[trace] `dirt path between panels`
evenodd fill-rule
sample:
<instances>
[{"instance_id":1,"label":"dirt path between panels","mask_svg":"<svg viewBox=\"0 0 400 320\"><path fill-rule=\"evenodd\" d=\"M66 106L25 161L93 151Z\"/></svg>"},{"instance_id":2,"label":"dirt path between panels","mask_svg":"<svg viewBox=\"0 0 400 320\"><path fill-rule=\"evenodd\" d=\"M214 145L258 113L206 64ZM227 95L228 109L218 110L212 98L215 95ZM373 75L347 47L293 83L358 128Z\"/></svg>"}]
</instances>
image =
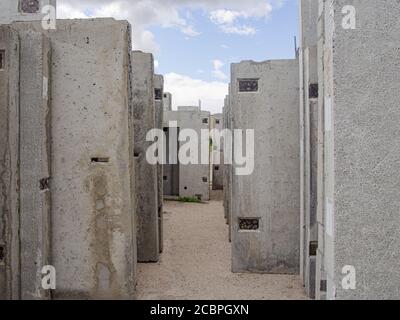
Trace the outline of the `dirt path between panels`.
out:
<instances>
[{"instance_id":1,"label":"dirt path between panels","mask_svg":"<svg viewBox=\"0 0 400 320\"><path fill-rule=\"evenodd\" d=\"M234 274L230 272L230 244L228 240L228 229L224 219L222 201L212 201L207 204L194 204L175 202L166 202L164 208L164 252L159 263L153 264L139 264L137 294L137 299L176 300L195 300L216 299L220 300L263 299L307 299L300 282L299 276L247 274Z\"/></svg>"}]
</instances>

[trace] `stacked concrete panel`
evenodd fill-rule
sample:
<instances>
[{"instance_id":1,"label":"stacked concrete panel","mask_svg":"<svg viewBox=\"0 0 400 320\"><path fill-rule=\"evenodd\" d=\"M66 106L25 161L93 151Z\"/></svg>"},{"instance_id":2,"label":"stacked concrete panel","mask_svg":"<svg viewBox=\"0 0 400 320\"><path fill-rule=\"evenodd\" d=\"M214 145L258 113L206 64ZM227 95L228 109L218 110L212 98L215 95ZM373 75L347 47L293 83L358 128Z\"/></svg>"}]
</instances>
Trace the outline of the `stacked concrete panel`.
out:
<instances>
[{"instance_id":1,"label":"stacked concrete panel","mask_svg":"<svg viewBox=\"0 0 400 320\"><path fill-rule=\"evenodd\" d=\"M155 120L156 126L154 127L163 131L163 119L164 105L163 101L164 93L164 79L162 75L155 75L154 79L155 97ZM157 164L157 184L158 206L159 228L159 242L160 254L163 250L163 164Z\"/></svg>"},{"instance_id":2,"label":"stacked concrete panel","mask_svg":"<svg viewBox=\"0 0 400 320\"><path fill-rule=\"evenodd\" d=\"M223 192L224 198L224 213L228 226L228 230L229 242L232 238L232 225L231 221L232 209L231 211L232 203L232 160L230 155L232 154L232 141L224 141L224 159L223 161L224 165L224 169L223 182L224 188ZM223 122L224 130L232 130L232 115L230 105L230 97L231 96L227 95L224 100L223 117Z\"/></svg>"},{"instance_id":3,"label":"stacked concrete panel","mask_svg":"<svg viewBox=\"0 0 400 320\"><path fill-rule=\"evenodd\" d=\"M164 111L172 111L172 94L167 92L166 91L163 95L163 105Z\"/></svg>"},{"instance_id":4,"label":"stacked concrete panel","mask_svg":"<svg viewBox=\"0 0 400 320\"><path fill-rule=\"evenodd\" d=\"M325 100L324 89L324 57L325 35L325 19L324 15L325 7L325 0L318 0L318 9L317 32L318 36L317 45L317 49L318 82L318 118L317 122L318 140L318 145L317 149L318 157L317 161L318 165L317 174L317 210L318 242L316 262L316 287L315 298L318 300L326 300L326 274L324 268L324 249L325 245L324 226L324 211L325 207L324 192L324 132L325 128L324 117L324 104Z\"/></svg>"},{"instance_id":5,"label":"stacked concrete panel","mask_svg":"<svg viewBox=\"0 0 400 320\"><path fill-rule=\"evenodd\" d=\"M8 26L0 26L0 299L20 299L20 282L19 227L19 109L19 45L18 34Z\"/></svg>"},{"instance_id":6,"label":"stacked concrete panel","mask_svg":"<svg viewBox=\"0 0 400 320\"><path fill-rule=\"evenodd\" d=\"M299 68L297 60L277 60L258 63L247 61L232 65L230 105L234 120L233 129L253 129L255 137L254 146L255 153L253 174L247 175L237 175L238 164L233 164L232 199L232 272L251 272L295 274L299 273L300 214L299 201L300 190L299 145Z\"/></svg>"},{"instance_id":7,"label":"stacked concrete panel","mask_svg":"<svg viewBox=\"0 0 400 320\"><path fill-rule=\"evenodd\" d=\"M318 83L317 60L317 25L318 5L317 1L302 0L300 3L300 22L301 46L299 51L300 79L300 126L301 130L300 135L300 182L300 211L301 215L300 260L300 274L307 293L311 298L315 298L316 252L318 243L317 224L317 156L318 136L317 131Z\"/></svg>"},{"instance_id":8,"label":"stacked concrete panel","mask_svg":"<svg viewBox=\"0 0 400 320\"><path fill-rule=\"evenodd\" d=\"M398 106L400 99L400 66L399 62L400 32L400 7L396 1L327 0L323 12L324 16L324 130L324 179L325 194L324 203L324 218L321 222L324 231L323 266L327 279L327 299L399 299L400 276L398 269L400 258L400 214L400 193L398 174L400 167L400 155L399 132L400 114Z\"/></svg>"},{"instance_id":9,"label":"stacked concrete panel","mask_svg":"<svg viewBox=\"0 0 400 320\"><path fill-rule=\"evenodd\" d=\"M211 158L212 166L211 170L212 178L212 190L223 190L223 182L224 164L223 153L224 143L223 139L219 138L223 130L223 114L215 114L211 116L211 126L210 130L215 130L219 133L211 136L212 142L212 151Z\"/></svg>"},{"instance_id":10,"label":"stacked concrete panel","mask_svg":"<svg viewBox=\"0 0 400 320\"><path fill-rule=\"evenodd\" d=\"M209 134L210 117L210 113L206 111L200 111L198 107L181 107L176 111L168 111L164 112L164 128L168 128L170 123L176 121L179 133L186 129L192 129L196 133L198 140L198 163L183 164L179 161L179 173L177 174L179 181L179 197L194 197L206 201L210 200L210 180L209 151L209 142L208 137L206 142L201 143L201 135L205 133ZM164 173L164 183L173 180L175 178L169 175L170 171L166 165ZM188 139L182 141L183 137L179 142L177 146L182 147ZM201 163L201 158L207 159L207 164ZM169 158L169 154L167 154L167 159Z\"/></svg>"},{"instance_id":11,"label":"stacked concrete panel","mask_svg":"<svg viewBox=\"0 0 400 320\"><path fill-rule=\"evenodd\" d=\"M148 162L146 158L146 152L152 143L151 141L146 141L146 136L149 131L156 128L154 77L154 63L152 54L135 51L132 54L132 85L134 120L134 145L136 180L136 212L138 224L137 244L138 256L138 262L158 262L160 253L159 224L157 182L157 165L153 165Z\"/></svg>"},{"instance_id":12,"label":"stacked concrete panel","mask_svg":"<svg viewBox=\"0 0 400 320\"><path fill-rule=\"evenodd\" d=\"M51 264L51 214L50 191L51 163L51 135L50 131L51 123L51 110L50 106L51 92L49 87L51 78L51 47L49 39L40 33L30 30L19 32L20 42L20 72L21 76L20 83L20 244L21 256L20 260L21 270L21 299L50 299L50 292L42 289L42 267Z\"/></svg>"},{"instance_id":13,"label":"stacked concrete panel","mask_svg":"<svg viewBox=\"0 0 400 320\"><path fill-rule=\"evenodd\" d=\"M57 271L57 290L52 292L53 298L103 298L126 299L133 298L135 262L133 207L131 185L132 144L130 102L129 70L130 62L130 25L125 22L118 22L112 19L97 19L93 20L57 20L57 31L44 32L50 39L52 62L48 92L51 92L51 176L49 180L44 176L39 186L46 191L50 180L51 200L51 262ZM30 31L43 32L40 22L22 22L12 24L21 34ZM46 109L42 105L42 111L34 116L42 122ZM46 98L46 81L42 81L43 97ZM41 165L47 166L44 152ZM38 93L37 88L32 87L33 92Z\"/></svg>"}]
</instances>

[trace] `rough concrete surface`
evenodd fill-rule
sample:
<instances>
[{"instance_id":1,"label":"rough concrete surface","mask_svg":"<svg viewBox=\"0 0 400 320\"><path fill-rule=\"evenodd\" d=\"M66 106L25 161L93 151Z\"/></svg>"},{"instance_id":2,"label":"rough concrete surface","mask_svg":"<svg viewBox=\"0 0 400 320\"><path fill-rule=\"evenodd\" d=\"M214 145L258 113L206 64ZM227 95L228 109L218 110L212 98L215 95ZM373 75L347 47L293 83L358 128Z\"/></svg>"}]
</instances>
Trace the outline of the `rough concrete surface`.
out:
<instances>
[{"instance_id":1,"label":"rough concrete surface","mask_svg":"<svg viewBox=\"0 0 400 320\"><path fill-rule=\"evenodd\" d=\"M164 77L161 75L154 75L155 100L155 128L163 130L163 100L162 100L164 89ZM158 197L157 202L158 214L159 222L158 220L159 234L159 246L160 254L163 250L163 164L157 164L157 193Z\"/></svg>"},{"instance_id":2,"label":"rough concrete surface","mask_svg":"<svg viewBox=\"0 0 400 320\"><path fill-rule=\"evenodd\" d=\"M20 32L20 67L22 76L20 80L20 230L21 266L21 299L50 299L50 292L41 287L42 267L50 264L51 223L50 182L51 172L50 135L51 119L49 81L50 77L51 47L48 38L41 33L30 31Z\"/></svg>"},{"instance_id":3,"label":"rough concrete surface","mask_svg":"<svg viewBox=\"0 0 400 320\"><path fill-rule=\"evenodd\" d=\"M185 129L190 129L194 130L199 138L198 143L198 161L200 162L202 155L209 151L209 140L206 141L205 151L202 152L203 145L200 140L202 130L209 130L210 113L206 111L202 111L197 107L186 106L182 107L178 107L179 111L164 111L164 127L168 127L170 121L177 121L179 130L180 136L183 139L187 138L186 141L179 141L180 152L187 143L188 138L186 137L187 133L184 134ZM209 200L210 167L209 164L185 164L179 163L179 196L184 197L198 197L205 201ZM210 154L206 154L208 160Z\"/></svg>"},{"instance_id":4,"label":"rough concrete surface","mask_svg":"<svg viewBox=\"0 0 400 320\"><path fill-rule=\"evenodd\" d=\"M297 60L274 60L262 62L246 61L232 65L230 107L234 118L233 129L254 129L254 171L249 175L237 175L238 164L233 165L234 174L232 184L232 271L237 272L254 272L284 274L299 274L300 208L299 111L299 68ZM240 91L239 86L247 79L258 79L258 88L250 92ZM239 222L258 220L257 230L248 230Z\"/></svg>"},{"instance_id":5,"label":"rough concrete surface","mask_svg":"<svg viewBox=\"0 0 400 320\"><path fill-rule=\"evenodd\" d=\"M137 299L167 299L172 300L179 299L190 300L198 299L202 300L207 299L307 299L302 288L299 276L285 275L237 274L230 273L230 246L226 230L227 226L224 219L222 202L212 201L208 204L192 204L176 202L166 202L164 206L165 210L165 249L159 264L139 264L137 294Z\"/></svg>"},{"instance_id":6,"label":"rough concrete surface","mask_svg":"<svg viewBox=\"0 0 400 320\"><path fill-rule=\"evenodd\" d=\"M54 299L92 299L101 298L128 299L133 297L135 262L133 258L134 247L130 173L131 147L129 119L129 81L130 25L125 21L116 21L112 19L86 19L82 20L57 20L57 31L43 31L40 22L19 22L12 25L20 31L33 30L46 34L50 39L52 51L51 85L51 144L52 154L51 158L52 228L52 263L57 271L57 289L53 293Z\"/></svg>"},{"instance_id":7,"label":"rough concrete surface","mask_svg":"<svg viewBox=\"0 0 400 320\"><path fill-rule=\"evenodd\" d=\"M134 142L135 165L136 175L135 174L136 205L135 212L138 222L137 245L139 262L154 262L158 261L160 252L158 202L157 166L148 163L146 156L146 152L152 143L146 140L146 136L148 132L156 127L154 80L154 60L152 54L144 53L140 51L134 51L132 54L132 87L134 118Z\"/></svg>"},{"instance_id":8,"label":"rough concrete surface","mask_svg":"<svg viewBox=\"0 0 400 320\"><path fill-rule=\"evenodd\" d=\"M19 271L19 195L19 116L19 47L18 34L10 28L6 26L0 26L0 53L2 56L2 64L0 68L0 299L18 299L20 294Z\"/></svg>"},{"instance_id":9,"label":"rough concrete surface","mask_svg":"<svg viewBox=\"0 0 400 320\"><path fill-rule=\"evenodd\" d=\"M400 190L399 186L400 154L399 134L400 130L400 114L399 110L400 92L400 36L400 10L399 1L347 0L328 0L325 15L325 50L324 54L325 68L325 195L325 269L327 273L327 299L398 299L400 295L400 275L399 270L400 248ZM356 29L346 29L342 27L342 8L346 5L353 5L356 12ZM342 285L342 269L346 266L354 266L356 273L356 290L347 290Z\"/></svg>"}]
</instances>

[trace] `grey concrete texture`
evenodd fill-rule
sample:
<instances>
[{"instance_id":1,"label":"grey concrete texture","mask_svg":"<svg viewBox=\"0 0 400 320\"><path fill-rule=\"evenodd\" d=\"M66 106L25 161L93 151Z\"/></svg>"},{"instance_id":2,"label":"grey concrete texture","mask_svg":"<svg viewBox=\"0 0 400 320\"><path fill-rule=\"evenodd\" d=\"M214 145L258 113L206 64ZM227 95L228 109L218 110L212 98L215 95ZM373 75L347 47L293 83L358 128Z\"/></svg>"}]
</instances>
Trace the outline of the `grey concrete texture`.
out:
<instances>
[{"instance_id":1,"label":"grey concrete texture","mask_svg":"<svg viewBox=\"0 0 400 320\"><path fill-rule=\"evenodd\" d=\"M233 129L255 129L255 135L255 165L254 172L247 176L233 175L232 194L232 272L249 272L299 274L300 247L300 205L299 112L299 66L297 60L276 60L262 62L245 61L231 66L231 106L234 117ZM239 92L239 79L258 79L258 90L254 92ZM259 229L252 231L239 229L239 219L259 219Z\"/></svg>"},{"instance_id":2,"label":"grey concrete texture","mask_svg":"<svg viewBox=\"0 0 400 320\"><path fill-rule=\"evenodd\" d=\"M136 164L135 162L136 194L136 206L135 210L138 224L137 244L138 256L138 262L158 262L160 253L158 198L158 180L157 165L153 165L149 164L146 158L146 152L152 143L146 140L146 136L149 130L156 128L156 124L154 74L154 62L152 54L135 51L132 54L132 85L134 120L134 149Z\"/></svg>"},{"instance_id":3,"label":"grey concrete texture","mask_svg":"<svg viewBox=\"0 0 400 320\"><path fill-rule=\"evenodd\" d=\"M224 214L227 222L228 228L228 236L230 242L232 239L232 185L233 171L233 167L230 160L228 155L229 151L228 149L232 147L225 143L224 146L224 191L223 189L224 197ZM226 95L224 102L224 120L223 124L225 129L232 130L233 126L233 116L231 110L230 99L230 95Z\"/></svg>"},{"instance_id":4,"label":"grey concrete texture","mask_svg":"<svg viewBox=\"0 0 400 320\"><path fill-rule=\"evenodd\" d=\"M0 53L1 57L0 76L0 299L20 299L20 280L19 276L20 272L19 245L19 119L19 56L20 52L18 34L8 26L0 26Z\"/></svg>"},{"instance_id":5,"label":"grey concrete texture","mask_svg":"<svg viewBox=\"0 0 400 320\"><path fill-rule=\"evenodd\" d=\"M223 186L224 180L223 182L224 168L224 152L223 154L224 143L223 139L219 139L219 135L211 135L212 141L211 164L212 190L223 190ZM211 117L210 130L217 130L220 134L224 128L223 119L223 114L213 114Z\"/></svg>"},{"instance_id":6,"label":"grey concrete texture","mask_svg":"<svg viewBox=\"0 0 400 320\"><path fill-rule=\"evenodd\" d=\"M36 30L50 37L52 60L50 93L51 91L51 174L52 214L51 261L57 271L57 289L53 293L54 299L94 299L98 298L129 299L134 296L134 227L131 184L132 135L130 131L130 53L130 26L127 22L110 19L89 19L85 20L57 20L57 31L43 31L40 22L16 22L12 26L20 31Z\"/></svg>"},{"instance_id":7,"label":"grey concrete texture","mask_svg":"<svg viewBox=\"0 0 400 320\"><path fill-rule=\"evenodd\" d=\"M164 92L163 97L163 107L165 111L172 111L172 94L167 92Z\"/></svg>"},{"instance_id":8,"label":"grey concrete texture","mask_svg":"<svg viewBox=\"0 0 400 320\"><path fill-rule=\"evenodd\" d=\"M210 164L185 164L179 163L179 197L197 197L202 199L200 200L208 201L210 198ZM179 108L182 111L168 111L164 112L164 127L168 127L170 121L177 121L179 130L192 129L197 133L198 139L198 147L199 163L200 161L201 150L202 146L200 142L201 130L209 130L210 122L210 113L206 111L199 111L199 109L191 111L185 111L193 109ZM186 143L184 142L179 142L180 147Z\"/></svg>"},{"instance_id":9,"label":"grey concrete texture","mask_svg":"<svg viewBox=\"0 0 400 320\"><path fill-rule=\"evenodd\" d=\"M163 250L163 194L164 196L163 187L163 164L157 164L157 183L158 205L159 229L159 248L161 254ZM163 130L163 118L164 106L163 99L158 99L156 96L155 105L155 121L157 129ZM161 97L164 97L164 79L162 75L155 75L154 80L154 86L155 90L159 90Z\"/></svg>"},{"instance_id":10,"label":"grey concrete texture","mask_svg":"<svg viewBox=\"0 0 400 320\"><path fill-rule=\"evenodd\" d=\"M397 1L328 0L325 12L325 45L324 54L325 80L325 164L325 268L328 279L327 299L400 299L400 274L398 270L400 255L400 232L398 227L400 223L400 189L398 183L398 173L400 169L400 146L398 142L400 117L398 106L400 99L400 66L399 62L400 32L400 8ZM356 290L346 290L342 285L342 268L347 265L354 266L356 271ZM346 29L342 27L343 17L342 10L345 5L353 5L356 13L356 29Z\"/></svg>"},{"instance_id":11,"label":"grey concrete texture","mask_svg":"<svg viewBox=\"0 0 400 320\"><path fill-rule=\"evenodd\" d=\"M311 298L315 298L315 269L310 267L315 265L314 261L315 257L310 255L310 247L316 244L318 240L316 217L316 198L317 188L316 181L318 165L317 162L317 149L318 145L317 134L317 123L318 81L317 58L317 35L318 5L318 1L300 0L300 37L301 41L299 51L300 81L300 173L300 221L301 225L300 244L300 274L307 293Z\"/></svg>"},{"instance_id":12,"label":"grey concrete texture","mask_svg":"<svg viewBox=\"0 0 400 320\"><path fill-rule=\"evenodd\" d=\"M318 62L318 118L317 122L318 132L318 143L317 152L318 156L317 183L317 215L318 237L318 244L316 262L316 300L326 300L326 277L324 269L324 249L325 245L324 228L324 209L325 205L324 196L324 132L325 128L324 117L324 104L325 100L324 95L324 59L325 31L324 20L325 0L318 0L318 24L317 28L318 32L317 54Z\"/></svg>"},{"instance_id":13,"label":"grey concrete texture","mask_svg":"<svg viewBox=\"0 0 400 320\"><path fill-rule=\"evenodd\" d=\"M42 0L38 1L20 0L2 0L0 14L0 24L8 24L15 21L29 21L42 20L47 14L42 14L42 9L46 6L50 5L56 8L56 0Z\"/></svg>"},{"instance_id":14,"label":"grey concrete texture","mask_svg":"<svg viewBox=\"0 0 400 320\"><path fill-rule=\"evenodd\" d=\"M50 88L51 70L51 47L49 39L40 33L29 30L19 32L20 44L20 68L22 76L20 80L20 208L20 231L21 299L50 299L50 291L42 289L42 267L51 264L51 202L50 187L51 167L51 108L50 104L51 96Z\"/></svg>"}]
</instances>

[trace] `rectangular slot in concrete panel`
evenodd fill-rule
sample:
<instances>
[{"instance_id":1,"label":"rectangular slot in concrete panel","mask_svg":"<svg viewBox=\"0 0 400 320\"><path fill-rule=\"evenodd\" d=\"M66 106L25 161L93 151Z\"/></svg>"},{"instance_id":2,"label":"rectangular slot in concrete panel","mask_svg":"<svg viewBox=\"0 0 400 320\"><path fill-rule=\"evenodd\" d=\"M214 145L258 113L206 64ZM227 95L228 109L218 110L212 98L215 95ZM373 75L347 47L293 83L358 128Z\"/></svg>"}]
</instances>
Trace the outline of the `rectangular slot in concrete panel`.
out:
<instances>
[{"instance_id":1,"label":"rectangular slot in concrete panel","mask_svg":"<svg viewBox=\"0 0 400 320\"><path fill-rule=\"evenodd\" d=\"M239 84L239 92L258 92L258 85L259 79L240 79L238 80Z\"/></svg>"},{"instance_id":2,"label":"rectangular slot in concrete panel","mask_svg":"<svg viewBox=\"0 0 400 320\"><path fill-rule=\"evenodd\" d=\"M203 177L202 179L204 183L207 183L208 182L208 178L207 177Z\"/></svg>"},{"instance_id":3,"label":"rectangular slot in concrete panel","mask_svg":"<svg viewBox=\"0 0 400 320\"><path fill-rule=\"evenodd\" d=\"M310 99L314 98L318 98L318 91L319 93L318 83L313 83L315 84L310 84L309 87L309 97Z\"/></svg>"},{"instance_id":4,"label":"rectangular slot in concrete panel","mask_svg":"<svg viewBox=\"0 0 400 320\"><path fill-rule=\"evenodd\" d=\"M241 230L250 231L254 231L259 230L260 224L260 218L239 218L239 229Z\"/></svg>"},{"instance_id":5,"label":"rectangular slot in concrete panel","mask_svg":"<svg viewBox=\"0 0 400 320\"><path fill-rule=\"evenodd\" d=\"M41 179L40 182L40 190L42 191L49 190L49 186L50 180L49 178L43 178L45 179Z\"/></svg>"},{"instance_id":6,"label":"rectangular slot in concrete panel","mask_svg":"<svg viewBox=\"0 0 400 320\"><path fill-rule=\"evenodd\" d=\"M20 2L19 9L21 13L30 14L38 13L40 9L40 1L38 0L20 0Z\"/></svg>"},{"instance_id":7,"label":"rectangular slot in concrete panel","mask_svg":"<svg viewBox=\"0 0 400 320\"><path fill-rule=\"evenodd\" d=\"M95 158L91 158L91 162L94 163L109 163L109 158L105 157L93 157Z\"/></svg>"},{"instance_id":8,"label":"rectangular slot in concrete panel","mask_svg":"<svg viewBox=\"0 0 400 320\"><path fill-rule=\"evenodd\" d=\"M205 117L202 121L203 124L208 124L208 119L206 118Z\"/></svg>"},{"instance_id":9,"label":"rectangular slot in concrete panel","mask_svg":"<svg viewBox=\"0 0 400 320\"><path fill-rule=\"evenodd\" d=\"M320 285L320 291L322 292L326 292L327 290L327 280L321 280Z\"/></svg>"},{"instance_id":10,"label":"rectangular slot in concrete panel","mask_svg":"<svg viewBox=\"0 0 400 320\"><path fill-rule=\"evenodd\" d=\"M5 60L5 52L4 50L0 50L0 70L4 70Z\"/></svg>"},{"instance_id":11,"label":"rectangular slot in concrete panel","mask_svg":"<svg viewBox=\"0 0 400 320\"><path fill-rule=\"evenodd\" d=\"M309 245L309 255L311 256L315 256L317 255L318 243L317 241L311 241Z\"/></svg>"},{"instance_id":12,"label":"rectangular slot in concrete panel","mask_svg":"<svg viewBox=\"0 0 400 320\"><path fill-rule=\"evenodd\" d=\"M155 91L155 100L162 100L162 90L158 88L156 88Z\"/></svg>"},{"instance_id":13,"label":"rectangular slot in concrete panel","mask_svg":"<svg viewBox=\"0 0 400 320\"><path fill-rule=\"evenodd\" d=\"M5 259L5 247L4 245L0 245L0 265L4 265Z\"/></svg>"}]
</instances>

